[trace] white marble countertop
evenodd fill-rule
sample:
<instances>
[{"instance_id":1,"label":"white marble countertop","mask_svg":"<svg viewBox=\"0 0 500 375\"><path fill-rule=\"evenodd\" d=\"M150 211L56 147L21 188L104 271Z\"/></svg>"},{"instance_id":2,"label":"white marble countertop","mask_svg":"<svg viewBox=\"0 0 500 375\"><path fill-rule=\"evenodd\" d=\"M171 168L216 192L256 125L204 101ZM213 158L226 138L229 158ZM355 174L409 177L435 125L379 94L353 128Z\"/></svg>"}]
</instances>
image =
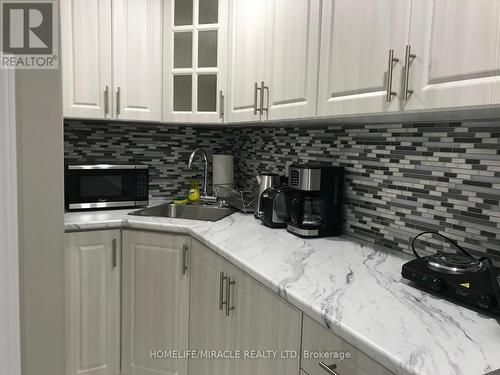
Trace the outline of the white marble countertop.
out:
<instances>
[{"instance_id":1,"label":"white marble countertop","mask_svg":"<svg viewBox=\"0 0 500 375\"><path fill-rule=\"evenodd\" d=\"M500 325L498 321L461 306L432 296L407 284L400 275L402 264L411 258L397 252L376 250L368 246L364 246L347 237L303 240L282 230L266 228L250 215L235 214L216 222L141 217L127 215L131 210L81 213L69 213L65 215L65 231L72 231L114 228L128 228L183 233L191 235L280 295L308 315L397 374L434 375L481 375L500 369Z\"/></svg>"}]
</instances>

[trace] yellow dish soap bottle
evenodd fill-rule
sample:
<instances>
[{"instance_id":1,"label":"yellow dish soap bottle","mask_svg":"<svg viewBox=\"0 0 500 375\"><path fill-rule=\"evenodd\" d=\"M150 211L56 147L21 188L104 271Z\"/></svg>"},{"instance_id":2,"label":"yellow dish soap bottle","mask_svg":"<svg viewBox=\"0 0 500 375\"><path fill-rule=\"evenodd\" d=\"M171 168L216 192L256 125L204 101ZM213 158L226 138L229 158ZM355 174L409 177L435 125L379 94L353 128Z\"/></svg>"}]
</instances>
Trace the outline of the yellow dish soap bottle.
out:
<instances>
[{"instance_id":1,"label":"yellow dish soap bottle","mask_svg":"<svg viewBox=\"0 0 500 375\"><path fill-rule=\"evenodd\" d=\"M191 187L189 191L188 198L189 202L192 203L196 203L200 201L201 195L200 183L197 179L193 178L190 183Z\"/></svg>"}]
</instances>

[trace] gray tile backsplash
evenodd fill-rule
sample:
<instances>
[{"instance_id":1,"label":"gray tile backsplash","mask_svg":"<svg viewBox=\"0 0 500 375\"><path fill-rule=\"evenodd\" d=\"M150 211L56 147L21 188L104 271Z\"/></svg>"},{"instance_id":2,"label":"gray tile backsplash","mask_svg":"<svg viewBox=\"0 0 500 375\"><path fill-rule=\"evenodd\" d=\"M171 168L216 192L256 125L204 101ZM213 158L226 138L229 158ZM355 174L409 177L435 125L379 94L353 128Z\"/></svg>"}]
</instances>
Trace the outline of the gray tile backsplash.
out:
<instances>
[{"instance_id":1,"label":"gray tile backsplash","mask_svg":"<svg viewBox=\"0 0 500 375\"><path fill-rule=\"evenodd\" d=\"M136 123L132 124L112 123L84 123L76 121L66 121L64 134L65 146L65 164L94 163L142 163L150 165L150 195L154 197L165 197L172 198L180 192L186 193L189 188L189 179L195 175L203 176L203 166L200 161L196 164L197 170L189 170L188 161L191 152L200 146L211 154L231 154L233 149L231 133L221 128L167 126L167 125Z\"/></svg>"},{"instance_id":2,"label":"gray tile backsplash","mask_svg":"<svg viewBox=\"0 0 500 375\"><path fill-rule=\"evenodd\" d=\"M235 177L237 184L247 189L253 186L255 174L261 171L285 171L292 162L322 161L346 167L345 218L344 232L379 246L409 251L411 239L421 231L431 229L446 233L473 252L500 255L500 122L351 125L335 125L318 128L286 126L267 127L215 128L136 124L85 124L78 122L68 122L65 126L65 148L66 162L105 162L109 161L144 162L151 165L151 191L153 196L172 196L187 186L187 180L194 173L186 168L189 154L195 147L202 147L215 153L232 153L235 158Z\"/></svg>"}]
</instances>

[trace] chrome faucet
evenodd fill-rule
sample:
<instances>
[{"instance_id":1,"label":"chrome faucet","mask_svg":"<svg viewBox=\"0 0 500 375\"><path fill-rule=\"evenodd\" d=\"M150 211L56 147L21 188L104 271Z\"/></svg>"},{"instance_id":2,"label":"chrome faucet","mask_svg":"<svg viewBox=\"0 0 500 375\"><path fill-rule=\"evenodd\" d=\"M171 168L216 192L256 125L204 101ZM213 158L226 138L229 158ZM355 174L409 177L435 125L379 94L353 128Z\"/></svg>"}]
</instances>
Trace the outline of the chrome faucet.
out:
<instances>
[{"instance_id":1,"label":"chrome faucet","mask_svg":"<svg viewBox=\"0 0 500 375\"><path fill-rule=\"evenodd\" d=\"M209 196L207 192L208 180L208 158L206 153L203 149L199 148L194 150L191 154L189 159L188 166L191 169L193 169L193 163L196 156L199 152L202 155L204 164L204 181L202 190L202 194L201 201L206 202L216 202L218 198Z\"/></svg>"}]
</instances>

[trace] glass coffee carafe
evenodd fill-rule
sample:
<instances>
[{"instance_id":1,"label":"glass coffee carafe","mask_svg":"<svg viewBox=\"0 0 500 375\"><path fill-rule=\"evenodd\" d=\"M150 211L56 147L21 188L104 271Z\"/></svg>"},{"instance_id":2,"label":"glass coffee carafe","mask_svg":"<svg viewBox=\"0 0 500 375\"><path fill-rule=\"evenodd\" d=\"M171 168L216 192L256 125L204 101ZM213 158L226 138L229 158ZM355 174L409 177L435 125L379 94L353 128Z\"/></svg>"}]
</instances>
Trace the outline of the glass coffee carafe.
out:
<instances>
[{"instance_id":1,"label":"glass coffee carafe","mask_svg":"<svg viewBox=\"0 0 500 375\"><path fill-rule=\"evenodd\" d=\"M291 199L291 207L290 218L292 223L296 225L310 227L321 227L324 222L324 203L320 196L298 194L294 194Z\"/></svg>"}]
</instances>

